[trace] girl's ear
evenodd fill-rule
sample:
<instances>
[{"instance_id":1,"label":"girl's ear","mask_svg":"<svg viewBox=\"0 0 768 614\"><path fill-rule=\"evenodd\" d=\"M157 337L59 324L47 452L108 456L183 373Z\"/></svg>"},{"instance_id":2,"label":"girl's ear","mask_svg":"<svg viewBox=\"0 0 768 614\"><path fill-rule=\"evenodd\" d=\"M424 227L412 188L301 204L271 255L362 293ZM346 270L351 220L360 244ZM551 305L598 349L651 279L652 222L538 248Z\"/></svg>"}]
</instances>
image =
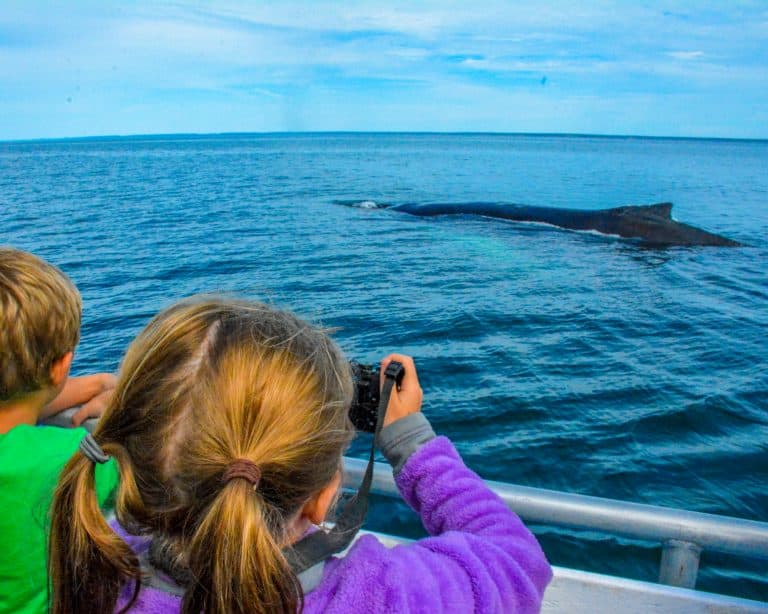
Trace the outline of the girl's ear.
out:
<instances>
[{"instance_id":1,"label":"girl's ear","mask_svg":"<svg viewBox=\"0 0 768 614\"><path fill-rule=\"evenodd\" d=\"M57 388L63 385L68 376L74 355L72 351L70 351L54 361L50 370L50 377L52 385Z\"/></svg>"},{"instance_id":2,"label":"girl's ear","mask_svg":"<svg viewBox=\"0 0 768 614\"><path fill-rule=\"evenodd\" d=\"M334 477L331 482L320 491L304 505L301 512L301 516L307 519L313 524L317 525L323 522L327 516L329 510L336 500L339 489L341 485L341 473L339 470Z\"/></svg>"}]
</instances>

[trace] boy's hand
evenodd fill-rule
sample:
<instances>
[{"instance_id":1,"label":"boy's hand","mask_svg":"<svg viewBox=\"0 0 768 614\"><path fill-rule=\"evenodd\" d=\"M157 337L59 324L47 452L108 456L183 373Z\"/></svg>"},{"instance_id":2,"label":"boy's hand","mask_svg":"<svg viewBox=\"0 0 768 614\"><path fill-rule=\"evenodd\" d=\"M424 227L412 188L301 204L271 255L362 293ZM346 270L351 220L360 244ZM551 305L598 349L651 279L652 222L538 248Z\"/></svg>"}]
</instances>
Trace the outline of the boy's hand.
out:
<instances>
[{"instance_id":1,"label":"boy's hand","mask_svg":"<svg viewBox=\"0 0 768 614\"><path fill-rule=\"evenodd\" d=\"M412 357L400 354L390 354L381 361L381 385L383 386L385 371L390 362L395 361L400 362L406 370L399 388L393 387L383 424L384 428L399 419L411 414L419 412L422 404L423 394L418 378L414 362Z\"/></svg>"},{"instance_id":2,"label":"boy's hand","mask_svg":"<svg viewBox=\"0 0 768 614\"><path fill-rule=\"evenodd\" d=\"M86 419L90 417L98 417L103 413L117 380L112 373L101 373L91 375L68 378L59 394L47 405L40 417L48 417L71 407L82 406L73 416L72 421L73 425L78 426Z\"/></svg>"},{"instance_id":3,"label":"boy's hand","mask_svg":"<svg viewBox=\"0 0 768 614\"><path fill-rule=\"evenodd\" d=\"M72 417L72 425L76 427L81 425L86 419L101 417L115 390L111 388L95 396L86 403L82 405L78 411Z\"/></svg>"}]
</instances>

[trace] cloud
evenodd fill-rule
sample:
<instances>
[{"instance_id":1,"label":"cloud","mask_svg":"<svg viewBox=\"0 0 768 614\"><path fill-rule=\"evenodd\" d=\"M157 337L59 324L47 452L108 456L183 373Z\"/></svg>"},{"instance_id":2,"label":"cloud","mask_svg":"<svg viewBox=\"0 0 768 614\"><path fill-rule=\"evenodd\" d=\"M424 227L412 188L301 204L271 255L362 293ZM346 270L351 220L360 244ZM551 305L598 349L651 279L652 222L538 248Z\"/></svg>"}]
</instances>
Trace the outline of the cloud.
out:
<instances>
[{"instance_id":1,"label":"cloud","mask_svg":"<svg viewBox=\"0 0 768 614\"><path fill-rule=\"evenodd\" d=\"M734 134L767 135L755 118L765 115L767 102L768 38L765 10L751 4L723 5L712 1L681 12L668 4L595 1L577 4L546 2L533 7L492 0L470 4L456 0L409 2L305 2L294 0L267 5L243 0L115 3L89 1L57 6L34 1L10 5L0 17L0 139L85 133L108 126L111 133L163 130L169 123L191 132L220 131L241 123L240 129L284 129L287 123L307 129L435 127L462 130L511 127L500 100L538 98L526 108L538 118L545 111L557 131L595 131L594 119L578 111L585 100L610 109L627 109L627 128L639 129L630 116L647 117L646 134L659 134L663 126L659 115L628 107L636 103L664 109L670 96L696 96L706 108L722 107L722 116L731 118ZM737 97L754 112L736 114L733 110ZM620 117L605 126L615 132ZM448 92L463 92L460 100Z\"/></svg>"},{"instance_id":2,"label":"cloud","mask_svg":"<svg viewBox=\"0 0 768 614\"><path fill-rule=\"evenodd\" d=\"M667 53L668 56L678 60L695 60L704 57L704 52L700 51L672 51Z\"/></svg>"}]
</instances>

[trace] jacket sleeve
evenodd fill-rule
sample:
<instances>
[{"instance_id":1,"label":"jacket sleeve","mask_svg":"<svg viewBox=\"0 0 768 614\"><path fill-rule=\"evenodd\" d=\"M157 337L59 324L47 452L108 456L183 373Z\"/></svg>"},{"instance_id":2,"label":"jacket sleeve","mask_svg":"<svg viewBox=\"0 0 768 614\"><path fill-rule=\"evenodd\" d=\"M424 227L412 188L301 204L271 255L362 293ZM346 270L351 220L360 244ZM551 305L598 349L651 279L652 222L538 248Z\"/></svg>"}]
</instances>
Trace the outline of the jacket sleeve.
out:
<instances>
[{"instance_id":1,"label":"jacket sleeve","mask_svg":"<svg viewBox=\"0 0 768 614\"><path fill-rule=\"evenodd\" d=\"M552 576L551 569L535 537L497 495L488 488L479 476L467 468L451 442L446 437L435 437L425 417L418 413L403 420L396 434L382 432L381 449L395 469L397 485L404 499L420 516L425 528L431 537L393 548L385 553L379 552L374 543L366 543L364 549L369 548L368 561L382 560L376 599L389 611L432 612L539 612L544 591Z\"/></svg>"},{"instance_id":2,"label":"jacket sleeve","mask_svg":"<svg viewBox=\"0 0 768 614\"><path fill-rule=\"evenodd\" d=\"M535 537L497 495L488 488L479 476L467 468L448 438L440 437L426 443L410 457L395 480L404 499L420 516L427 532L433 537L421 540L404 549L412 552L394 552L406 571L412 559L417 558L441 589L448 588L443 605L446 611L452 611L450 600L456 599L476 612L539 612L544 591L552 576L551 569Z\"/></svg>"}]
</instances>

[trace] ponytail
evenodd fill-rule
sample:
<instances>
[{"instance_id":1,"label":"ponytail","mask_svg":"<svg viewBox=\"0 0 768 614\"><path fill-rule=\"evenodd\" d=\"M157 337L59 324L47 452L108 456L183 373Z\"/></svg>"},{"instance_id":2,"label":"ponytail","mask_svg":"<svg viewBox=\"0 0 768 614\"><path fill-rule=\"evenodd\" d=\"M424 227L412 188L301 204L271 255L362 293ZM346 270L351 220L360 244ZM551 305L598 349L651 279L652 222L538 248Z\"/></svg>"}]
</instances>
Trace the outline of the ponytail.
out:
<instances>
[{"instance_id":1,"label":"ponytail","mask_svg":"<svg viewBox=\"0 0 768 614\"><path fill-rule=\"evenodd\" d=\"M281 534L279 515L246 480L237 479L223 486L201 519L189 545L189 570L193 581L186 591L182 606L182 614L239 614L249 612L261 614L294 614L301 609L303 595L297 578L286 562L275 536Z\"/></svg>"},{"instance_id":2,"label":"ponytail","mask_svg":"<svg viewBox=\"0 0 768 614\"><path fill-rule=\"evenodd\" d=\"M176 304L158 315L131 344L122 363L118 385L95 433L104 452L118 462L121 480L114 507L119 524L133 534L148 536L150 564L156 562L186 589L181 608L185 614L233 614L244 613L294 614L304 606L301 585L282 553L304 504L335 480L343 450L354 434L347 415L354 389L348 364L338 347L324 333L291 315L258 303L202 297ZM138 558L106 522L99 509L95 491L93 462L77 452L63 470L53 503L49 558L52 614L113 611L118 601L128 611L135 603L142 585Z\"/></svg>"},{"instance_id":3,"label":"ponytail","mask_svg":"<svg viewBox=\"0 0 768 614\"><path fill-rule=\"evenodd\" d=\"M134 603L140 587L140 571L137 557L130 548L108 525L99 507L95 485L95 467L93 462L79 452L74 454L63 469L52 503L48 566L53 598L50 604L50 614L70 614L74 612L112 612L125 579L135 580L134 591L126 610ZM121 491L137 492L130 469L121 462ZM125 457L121 446L107 445L104 449L118 457Z\"/></svg>"}]
</instances>

